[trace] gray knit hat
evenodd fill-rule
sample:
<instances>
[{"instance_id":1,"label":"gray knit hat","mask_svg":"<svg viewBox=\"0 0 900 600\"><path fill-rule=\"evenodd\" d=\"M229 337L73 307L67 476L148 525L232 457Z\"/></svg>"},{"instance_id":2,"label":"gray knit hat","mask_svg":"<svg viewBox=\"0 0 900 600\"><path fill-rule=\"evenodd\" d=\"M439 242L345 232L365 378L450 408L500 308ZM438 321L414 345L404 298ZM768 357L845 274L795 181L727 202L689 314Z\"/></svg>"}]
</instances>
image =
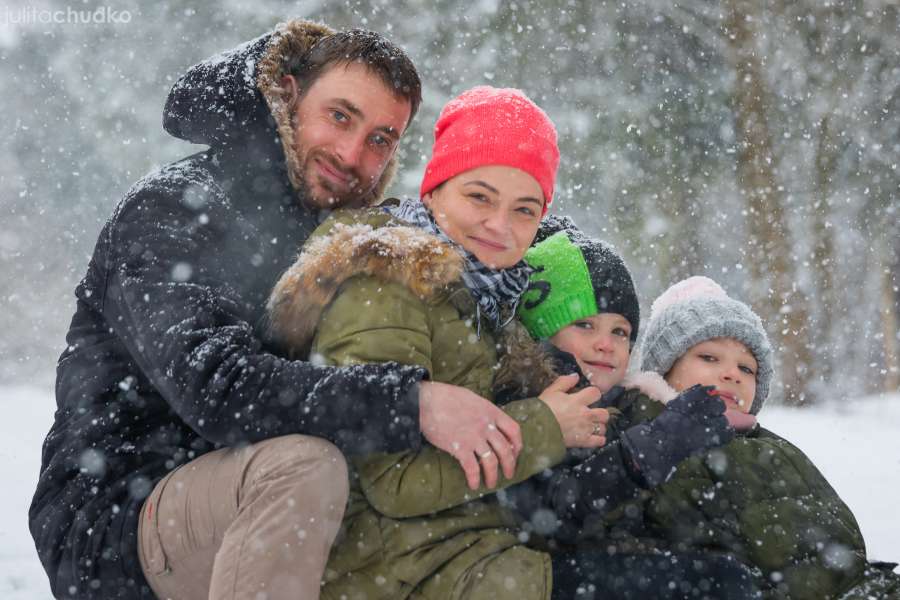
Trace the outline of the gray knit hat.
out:
<instances>
[{"instance_id":1,"label":"gray knit hat","mask_svg":"<svg viewBox=\"0 0 900 600\"><path fill-rule=\"evenodd\" d=\"M710 339L721 337L731 338L741 342L752 352L758 363L756 392L750 411L754 415L758 413L767 398L773 374L772 349L761 320L748 305L729 297L719 285L705 277L690 277L670 287L652 305L649 322L646 326L639 350L641 370L655 372L665 376L679 358L695 345Z\"/></svg>"}]
</instances>

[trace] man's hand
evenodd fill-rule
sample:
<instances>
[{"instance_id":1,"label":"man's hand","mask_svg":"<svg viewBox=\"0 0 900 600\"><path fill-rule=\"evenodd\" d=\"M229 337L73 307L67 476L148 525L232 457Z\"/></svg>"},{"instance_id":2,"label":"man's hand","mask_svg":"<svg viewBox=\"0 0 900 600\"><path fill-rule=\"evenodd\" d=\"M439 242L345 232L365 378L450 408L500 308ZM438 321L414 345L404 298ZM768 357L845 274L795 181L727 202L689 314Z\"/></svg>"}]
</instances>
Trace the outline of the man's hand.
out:
<instances>
[{"instance_id":1,"label":"man's hand","mask_svg":"<svg viewBox=\"0 0 900 600\"><path fill-rule=\"evenodd\" d=\"M420 428L424 437L434 446L449 453L458 460L463 469L469 487L473 490L478 488L481 473L483 469L485 485L494 489L498 480L498 461L506 478L510 479L514 476L517 457L523 446L519 424L497 406L465 388L443 383L426 381L419 384Z\"/></svg>"},{"instance_id":2,"label":"man's hand","mask_svg":"<svg viewBox=\"0 0 900 600\"><path fill-rule=\"evenodd\" d=\"M609 419L609 412L602 408L590 408L602 395L597 387L589 387L574 393L568 393L579 381L577 373L559 377L546 389L539 396L549 407L558 421L566 447L598 448L606 443L606 425Z\"/></svg>"}]
</instances>

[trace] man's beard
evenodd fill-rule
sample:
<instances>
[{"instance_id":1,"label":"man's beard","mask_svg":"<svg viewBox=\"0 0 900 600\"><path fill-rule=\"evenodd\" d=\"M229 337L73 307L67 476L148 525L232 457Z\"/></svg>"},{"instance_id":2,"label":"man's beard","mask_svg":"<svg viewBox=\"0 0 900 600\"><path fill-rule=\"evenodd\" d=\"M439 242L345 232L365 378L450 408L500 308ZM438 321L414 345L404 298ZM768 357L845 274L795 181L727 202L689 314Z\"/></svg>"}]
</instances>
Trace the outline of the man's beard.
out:
<instances>
[{"instance_id":1,"label":"man's beard","mask_svg":"<svg viewBox=\"0 0 900 600\"><path fill-rule=\"evenodd\" d=\"M299 149L301 158L301 175L299 179L301 200L307 207L317 209L335 209L345 207L361 207L367 204L374 185L370 185L366 190L361 186L362 178L355 170L346 168L331 156L321 151L304 152ZM348 178L350 185L340 189L332 182L319 175L318 167L314 164L317 160L325 164L334 171ZM315 177L314 185L307 179Z\"/></svg>"}]
</instances>

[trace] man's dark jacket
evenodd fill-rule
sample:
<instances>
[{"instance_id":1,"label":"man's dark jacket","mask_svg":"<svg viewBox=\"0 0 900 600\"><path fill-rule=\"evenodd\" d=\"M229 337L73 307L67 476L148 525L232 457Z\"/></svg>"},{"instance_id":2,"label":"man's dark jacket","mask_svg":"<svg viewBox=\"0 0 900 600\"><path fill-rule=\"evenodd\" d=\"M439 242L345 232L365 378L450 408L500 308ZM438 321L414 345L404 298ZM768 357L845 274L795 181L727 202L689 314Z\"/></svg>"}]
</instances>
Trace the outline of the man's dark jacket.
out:
<instances>
[{"instance_id":1,"label":"man's dark jacket","mask_svg":"<svg viewBox=\"0 0 900 600\"><path fill-rule=\"evenodd\" d=\"M356 451L393 451L419 442L415 383L425 376L424 370L388 364L335 369L282 358L263 341L265 304L270 291L317 223L317 215L303 207L287 176L290 149L259 84L262 69L283 61L282 54L306 48L328 31L325 27L297 21L193 67L173 86L163 117L167 132L210 149L164 167L138 181L121 202L99 236L86 276L76 289L77 307L58 366L55 422L44 443L41 474L29 513L31 531L56 598L152 598L137 557L138 517L143 500L166 473L211 450L293 433L321 436Z\"/></svg>"}]
</instances>

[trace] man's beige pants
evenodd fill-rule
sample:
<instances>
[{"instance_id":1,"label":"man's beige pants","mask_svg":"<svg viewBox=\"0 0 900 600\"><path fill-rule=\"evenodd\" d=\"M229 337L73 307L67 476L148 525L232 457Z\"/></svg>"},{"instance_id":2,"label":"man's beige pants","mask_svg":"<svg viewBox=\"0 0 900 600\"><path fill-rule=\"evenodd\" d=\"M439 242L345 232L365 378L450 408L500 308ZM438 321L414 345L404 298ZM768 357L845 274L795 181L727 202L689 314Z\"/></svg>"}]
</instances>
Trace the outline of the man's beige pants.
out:
<instances>
[{"instance_id":1,"label":"man's beige pants","mask_svg":"<svg viewBox=\"0 0 900 600\"><path fill-rule=\"evenodd\" d=\"M329 552L340 525L348 495L347 463L337 448L323 439L291 434L239 448L227 448L205 454L173 471L156 485L142 507L138 534L140 562L149 584L160 600L238 599L245 600L319 599L320 584Z\"/></svg>"}]
</instances>

